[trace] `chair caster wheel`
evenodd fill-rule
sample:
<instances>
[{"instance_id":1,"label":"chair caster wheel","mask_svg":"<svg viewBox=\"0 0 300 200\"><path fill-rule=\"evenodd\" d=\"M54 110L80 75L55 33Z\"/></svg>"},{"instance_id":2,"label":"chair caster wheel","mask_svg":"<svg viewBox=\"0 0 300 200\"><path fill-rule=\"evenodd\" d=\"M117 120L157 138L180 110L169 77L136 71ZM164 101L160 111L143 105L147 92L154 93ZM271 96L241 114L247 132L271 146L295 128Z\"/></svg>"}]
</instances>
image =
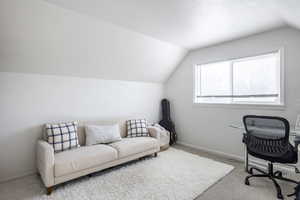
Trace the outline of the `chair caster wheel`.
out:
<instances>
[{"instance_id":1,"label":"chair caster wheel","mask_svg":"<svg viewBox=\"0 0 300 200\"><path fill-rule=\"evenodd\" d=\"M250 184L248 179L245 180L245 185L250 185Z\"/></svg>"},{"instance_id":2,"label":"chair caster wheel","mask_svg":"<svg viewBox=\"0 0 300 200\"><path fill-rule=\"evenodd\" d=\"M253 170L252 167L249 171L249 174L253 175Z\"/></svg>"},{"instance_id":3,"label":"chair caster wheel","mask_svg":"<svg viewBox=\"0 0 300 200\"><path fill-rule=\"evenodd\" d=\"M277 198L280 199L284 199L282 194L277 194Z\"/></svg>"}]
</instances>

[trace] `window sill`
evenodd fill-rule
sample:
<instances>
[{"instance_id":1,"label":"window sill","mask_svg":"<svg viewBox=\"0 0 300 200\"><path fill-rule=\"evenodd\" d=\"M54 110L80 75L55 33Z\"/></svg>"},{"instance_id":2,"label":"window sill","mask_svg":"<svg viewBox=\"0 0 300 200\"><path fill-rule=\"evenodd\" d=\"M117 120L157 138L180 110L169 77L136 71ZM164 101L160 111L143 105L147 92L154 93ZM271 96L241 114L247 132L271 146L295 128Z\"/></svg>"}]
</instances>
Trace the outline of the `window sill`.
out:
<instances>
[{"instance_id":1,"label":"window sill","mask_svg":"<svg viewBox=\"0 0 300 200\"><path fill-rule=\"evenodd\" d=\"M205 108L218 108L237 109L251 109L262 110L260 109L267 110L285 110L286 108L287 107L283 104L254 104L248 103L244 104L234 103L236 104L228 103L199 103L193 102L193 106L197 106Z\"/></svg>"}]
</instances>

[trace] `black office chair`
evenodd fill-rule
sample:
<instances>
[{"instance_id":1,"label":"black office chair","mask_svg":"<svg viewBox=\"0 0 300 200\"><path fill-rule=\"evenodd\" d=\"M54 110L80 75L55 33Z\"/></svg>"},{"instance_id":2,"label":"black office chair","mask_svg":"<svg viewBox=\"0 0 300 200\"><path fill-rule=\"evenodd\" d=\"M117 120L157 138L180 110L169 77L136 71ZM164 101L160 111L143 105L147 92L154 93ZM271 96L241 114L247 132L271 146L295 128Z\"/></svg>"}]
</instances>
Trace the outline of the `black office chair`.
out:
<instances>
[{"instance_id":1,"label":"black office chair","mask_svg":"<svg viewBox=\"0 0 300 200\"><path fill-rule=\"evenodd\" d=\"M255 157L268 161L268 172L264 172L264 171L255 167L251 167L250 170L246 169L250 175L245 178L245 184L250 186L249 179L253 177L267 177L272 180L276 188L277 192L277 196L279 199L283 199L283 197L280 186L275 179L277 179L294 183L297 184L299 182L283 177L281 171L273 172L273 163L280 163L293 164L297 163L298 159L298 146L299 142L295 140L295 146L292 146L289 141L289 135L290 127L289 122L285 119L280 117L258 116L252 115L248 115L243 117L243 122L245 127L246 133L244 134L243 141L246 145L247 149L247 153ZM254 174L253 171L256 170L260 174Z\"/></svg>"}]
</instances>

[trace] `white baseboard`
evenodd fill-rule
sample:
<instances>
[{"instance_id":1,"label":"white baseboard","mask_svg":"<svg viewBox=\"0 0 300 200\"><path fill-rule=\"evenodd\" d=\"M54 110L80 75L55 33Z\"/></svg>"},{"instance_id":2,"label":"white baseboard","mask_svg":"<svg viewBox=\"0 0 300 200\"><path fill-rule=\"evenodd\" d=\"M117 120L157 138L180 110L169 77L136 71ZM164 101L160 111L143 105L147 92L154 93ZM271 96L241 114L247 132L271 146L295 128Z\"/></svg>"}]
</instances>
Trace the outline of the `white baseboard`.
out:
<instances>
[{"instance_id":1,"label":"white baseboard","mask_svg":"<svg viewBox=\"0 0 300 200\"><path fill-rule=\"evenodd\" d=\"M14 176L3 178L0 179L0 183L1 183L14 180L16 179L23 178L23 177L32 175L36 173L36 170L31 170L24 172L21 174L16 175Z\"/></svg>"},{"instance_id":2,"label":"white baseboard","mask_svg":"<svg viewBox=\"0 0 300 200\"><path fill-rule=\"evenodd\" d=\"M200 147L202 146L195 145L180 141L177 141L177 145L178 144L189 147L199 150L213 154L227 158L232 159L238 161L242 161L243 163L244 159L242 156L240 156L236 155L227 153L221 152L217 150L210 149L205 147Z\"/></svg>"}]
</instances>

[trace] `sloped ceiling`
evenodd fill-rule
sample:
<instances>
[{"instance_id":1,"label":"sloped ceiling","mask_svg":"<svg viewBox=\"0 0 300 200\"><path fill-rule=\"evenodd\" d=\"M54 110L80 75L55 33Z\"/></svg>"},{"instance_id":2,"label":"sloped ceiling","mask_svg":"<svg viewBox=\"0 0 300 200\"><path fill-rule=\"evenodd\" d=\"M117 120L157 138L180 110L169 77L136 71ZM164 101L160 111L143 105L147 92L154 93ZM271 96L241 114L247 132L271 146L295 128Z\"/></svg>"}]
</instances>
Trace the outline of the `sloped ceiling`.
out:
<instances>
[{"instance_id":1,"label":"sloped ceiling","mask_svg":"<svg viewBox=\"0 0 300 200\"><path fill-rule=\"evenodd\" d=\"M265 31L289 24L300 24L300 0L128 0L124 1L116 0L46 0L58 5L97 17L128 28L189 49L193 49L218 43Z\"/></svg>"},{"instance_id":2,"label":"sloped ceiling","mask_svg":"<svg viewBox=\"0 0 300 200\"><path fill-rule=\"evenodd\" d=\"M285 1L276 0L273 5L272 4L273 9L278 11L280 16L282 17L285 22L294 27L300 29L300 1L298 0L283 0Z\"/></svg>"},{"instance_id":3,"label":"sloped ceiling","mask_svg":"<svg viewBox=\"0 0 300 200\"><path fill-rule=\"evenodd\" d=\"M25 72L47 74L52 74L111 79L156 82L164 82L180 61L186 54L188 50L215 44L288 25L300 28L300 0L294 0L196 0L51 0L0 0L0 71Z\"/></svg>"},{"instance_id":4,"label":"sloped ceiling","mask_svg":"<svg viewBox=\"0 0 300 200\"><path fill-rule=\"evenodd\" d=\"M116 80L123 80L153 82L163 82L169 75L186 53L186 50L170 43L156 39L150 36L135 32L77 12L54 5L42 0L0 0L0 72L18 72L86 77Z\"/></svg>"}]
</instances>

